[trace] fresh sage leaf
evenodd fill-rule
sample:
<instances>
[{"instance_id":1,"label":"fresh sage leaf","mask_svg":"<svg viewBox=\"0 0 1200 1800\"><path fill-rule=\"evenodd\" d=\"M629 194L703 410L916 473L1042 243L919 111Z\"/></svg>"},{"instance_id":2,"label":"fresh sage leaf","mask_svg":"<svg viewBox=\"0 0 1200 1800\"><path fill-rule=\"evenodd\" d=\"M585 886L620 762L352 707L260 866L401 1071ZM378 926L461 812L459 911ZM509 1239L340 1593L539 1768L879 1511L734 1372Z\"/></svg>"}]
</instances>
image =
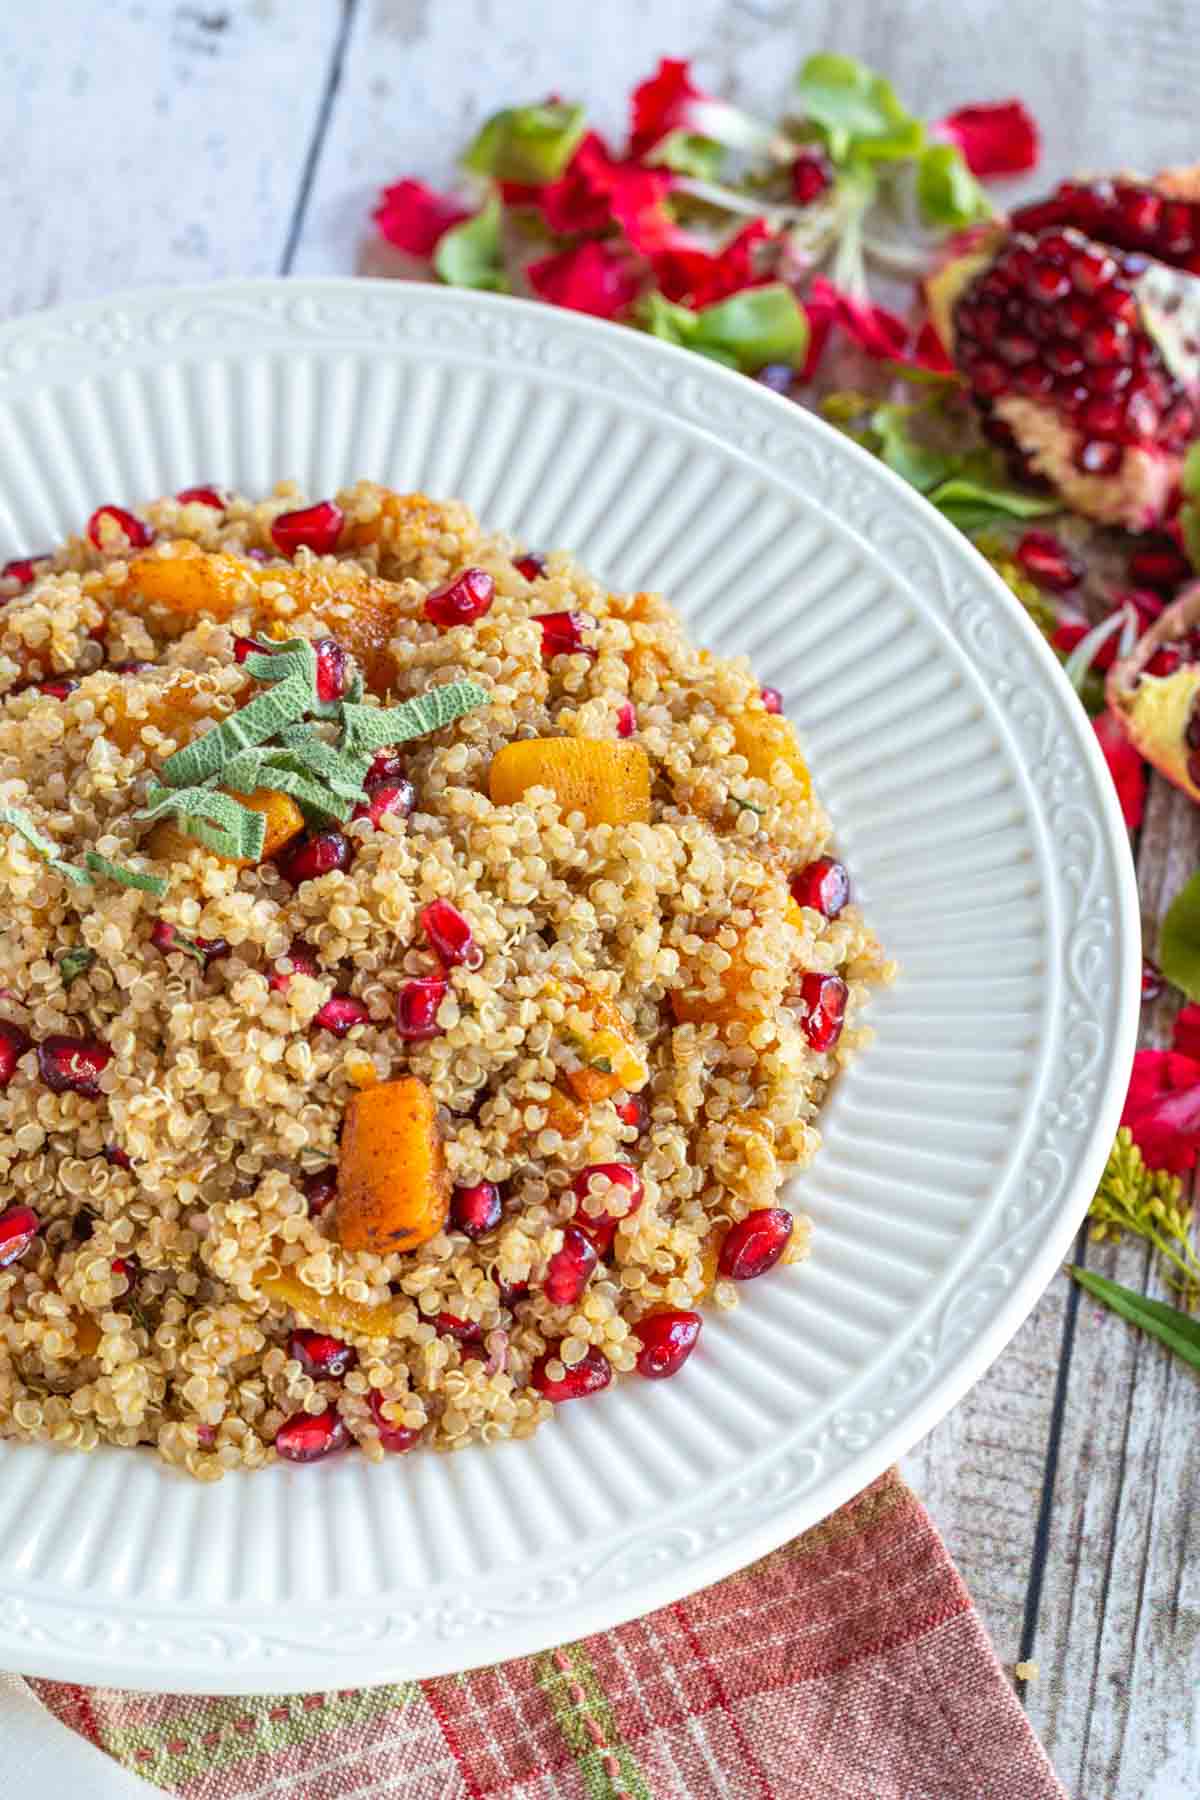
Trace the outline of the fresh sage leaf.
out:
<instances>
[{"instance_id":1,"label":"fresh sage leaf","mask_svg":"<svg viewBox=\"0 0 1200 1800\"><path fill-rule=\"evenodd\" d=\"M126 887L148 892L161 898L167 891L169 883L165 878L112 862L95 851L90 850L85 853L84 861L88 871L112 880Z\"/></svg>"},{"instance_id":2,"label":"fresh sage leaf","mask_svg":"<svg viewBox=\"0 0 1200 1800\"><path fill-rule=\"evenodd\" d=\"M346 704L342 710L344 732L340 748L354 754L374 751L417 737L434 733L488 701L487 690L467 679L427 690L395 707L385 709Z\"/></svg>"},{"instance_id":3,"label":"fresh sage leaf","mask_svg":"<svg viewBox=\"0 0 1200 1800\"><path fill-rule=\"evenodd\" d=\"M1179 989L1192 1001L1200 1001L1200 870L1197 870L1175 896L1163 919L1159 942L1159 965L1166 980Z\"/></svg>"},{"instance_id":4,"label":"fresh sage leaf","mask_svg":"<svg viewBox=\"0 0 1200 1800\"><path fill-rule=\"evenodd\" d=\"M57 961L64 987L69 986L79 976L87 972L97 960L97 952L85 946L79 946L61 954Z\"/></svg>"}]
</instances>

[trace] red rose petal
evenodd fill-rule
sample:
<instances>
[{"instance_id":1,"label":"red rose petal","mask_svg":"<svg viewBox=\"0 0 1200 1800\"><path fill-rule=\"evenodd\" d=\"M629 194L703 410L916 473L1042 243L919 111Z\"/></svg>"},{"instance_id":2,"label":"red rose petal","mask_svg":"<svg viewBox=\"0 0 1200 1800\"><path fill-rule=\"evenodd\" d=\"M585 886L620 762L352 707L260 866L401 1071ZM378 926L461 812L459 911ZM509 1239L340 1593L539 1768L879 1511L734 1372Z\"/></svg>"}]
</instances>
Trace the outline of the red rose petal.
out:
<instances>
[{"instance_id":1,"label":"red rose petal","mask_svg":"<svg viewBox=\"0 0 1200 1800\"><path fill-rule=\"evenodd\" d=\"M1113 779L1125 824L1130 831L1136 829L1141 821L1144 808L1146 787L1146 765L1128 738L1120 721L1107 709L1092 721L1100 747Z\"/></svg>"},{"instance_id":2,"label":"red rose petal","mask_svg":"<svg viewBox=\"0 0 1200 1800\"><path fill-rule=\"evenodd\" d=\"M636 297L641 279L625 251L608 242L589 241L578 246L529 264L525 272L530 285L539 297L553 304L611 320L625 312Z\"/></svg>"},{"instance_id":3,"label":"red rose petal","mask_svg":"<svg viewBox=\"0 0 1200 1800\"><path fill-rule=\"evenodd\" d=\"M1176 1052L1200 1063L1200 1005L1189 1003L1180 1010L1174 1023L1173 1046Z\"/></svg>"},{"instance_id":4,"label":"red rose petal","mask_svg":"<svg viewBox=\"0 0 1200 1800\"><path fill-rule=\"evenodd\" d=\"M771 279L771 270L760 268L763 246L773 242L773 235L764 219L753 219L718 253L709 252L676 227L669 243L661 247L631 236L631 241L650 258L658 285L666 297L699 309Z\"/></svg>"},{"instance_id":5,"label":"red rose petal","mask_svg":"<svg viewBox=\"0 0 1200 1800\"><path fill-rule=\"evenodd\" d=\"M887 360L905 360L910 330L899 316L882 307L858 300L819 275L810 284L803 301L810 327L810 344L801 380L811 380L819 364L831 330L836 327L870 357Z\"/></svg>"},{"instance_id":6,"label":"red rose petal","mask_svg":"<svg viewBox=\"0 0 1200 1800\"><path fill-rule=\"evenodd\" d=\"M963 107L948 115L933 128L933 135L955 142L971 172L980 177L1015 175L1034 169L1039 158L1040 140L1037 124L1021 102L1015 99L1004 102Z\"/></svg>"},{"instance_id":7,"label":"red rose petal","mask_svg":"<svg viewBox=\"0 0 1200 1800\"><path fill-rule=\"evenodd\" d=\"M689 102L703 99L705 95L691 82L688 61L663 58L654 74L635 88L631 98L630 154L635 158L641 158L671 131L687 127Z\"/></svg>"},{"instance_id":8,"label":"red rose petal","mask_svg":"<svg viewBox=\"0 0 1200 1800\"><path fill-rule=\"evenodd\" d=\"M423 258L429 258L446 231L471 216L471 210L451 197L440 194L418 181L406 179L384 189L372 215L382 236L396 247L412 255Z\"/></svg>"},{"instance_id":9,"label":"red rose petal","mask_svg":"<svg viewBox=\"0 0 1200 1800\"><path fill-rule=\"evenodd\" d=\"M1148 1167L1183 1174L1194 1166L1200 1146L1200 1062L1174 1051L1143 1050L1136 1053L1121 1123L1128 1127Z\"/></svg>"}]
</instances>

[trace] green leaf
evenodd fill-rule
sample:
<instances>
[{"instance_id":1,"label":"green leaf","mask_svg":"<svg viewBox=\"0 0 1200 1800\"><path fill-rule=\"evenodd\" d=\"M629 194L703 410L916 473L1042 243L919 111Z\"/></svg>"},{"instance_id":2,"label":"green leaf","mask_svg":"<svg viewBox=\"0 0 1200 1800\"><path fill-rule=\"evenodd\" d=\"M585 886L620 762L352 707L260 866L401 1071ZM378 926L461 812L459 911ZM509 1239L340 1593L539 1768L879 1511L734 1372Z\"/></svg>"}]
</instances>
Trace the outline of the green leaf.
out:
<instances>
[{"instance_id":1,"label":"green leaf","mask_svg":"<svg viewBox=\"0 0 1200 1800\"><path fill-rule=\"evenodd\" d=\"M57 959L58 965L64 987L68 987L79 976L87 972L97 960L97 952L85 946L79 946L63 953Z\"/></svg>"},{"instance_id":2,"label":"green leaf","mask_svg":"<svg viewBox=\"0 0 1200 1800\"><path fill-rule=\"evenodd\" d=\"M916 191L921 212L928 223L950 230L957 230L992 216L994 210L984 190L971 173L959 149L951 144L934 144L923 149L918 163Z\"/></svg>"},{"instance_id":3,"label":"green leaf","mask_svg":"<svg viewBox=\"0 0 1200 1800\"><path fill-rule=\"evenodd\" d=\"M64 878L77 885L88 885L89 878L85 871L59 858L57 854L59 846L40 832L29 814L19 807L1 806L0 811L0 824L5 824L16 830L36 852L45 859L49 867Z\"/></svg>"},{"instance_id":4,"label":"green leaf","mask_svg":"<svg viewBox=\"0 0 1200 1800\"><path fill-rule=\"evenodd\" d=\"M666 167L677 173L689 175L705 181L715 181L720 174L727 147L711 139L678 128L662 138L645 159L648 164Z\"/></svg>"},{"instance_id":5,"label":"green leaf","mask_svg":"<svg viewBox=\"0 0 1200 1800\"><path fill-rule=\"evenodd\" d=\"M318 822L341 822L349 817L356 802L362 798L361 785L353 800L330 792L321 780L302 765L292 767L293 753L258 749L246 752L227 764L222 772L223 787L245 795L253 794L259 787L286 794L295 799L307 817Z\"/></svg>"},{"instance_id":6,"label":"green leaf","mask_svg":"<svg viewBox=\"0 0 1200 1800\"><path fill-rule=\"evenodd\" d=\"M1180 483L1183 493L1193 499L1200 498L1200 439L1191 444L1184 458L1180 479Z\"/></svg>"},{"instance_id":7,"label":"green leaf","mask_svg":"<svg viewBox=\"0 0 1200 1800\"><path fill-rule=\"evenodd\" d=\"M298 720L315 705L315 656L311 662L312 679L306 674L303 656L292 658L249 657L246 666L261 663L265 668L277 660L288 664L281 678L273 674L268 678L276 683L244 707L167 758L160 769L161 779L171 788L193 788L218 778L223 767L240 753L276 735L286 725Z\"/></svg>"},{"instance_id":8,"label":"green leaf","mask_svg":"<svg viewBox=\"0 0 1200 1800\"><path fill-rule=\"evenodd\" d=\"M1182 505L1179 512L1179 517L1185 551L1195 569L1200 571L1200 504L1193 501Z\"/></svg>"},{"instance_id":9,"label":"green leaf","mask_svg":"<svg viewBox=\"0 0 1200 1800\"><path fill-rule=\"evenodd\" d=\"M1191 1367L1200 1369L1200 1321L1165 1303L1156 1301L1084 1268L1073 1265L1069 1271L1082 1288L1119 1315L1162 1342Z\"/></svg>"},{"instance_id":10,"label":"green leaf","mask_svg":"<svg viewBox=\"0 0 1200 1800\"><path fill-rule=\"evenodd\" d=\"M959 454L951 455L920 443L912 434L908 426L914 409L892 403L878 407L871 415L870 424L880 440L877 454L885 464L923 494L949 481L961 466L962 458Z\"/></svg>"},{"instance_id":11,"label":"green leaf","mask_svg":"<svg viewBox=\"0 0 1200 1800\"><path fill-rule=\"evenodd\" d=\"M433 265L438 277L447 285L485 291L508 292L510 285L504 268L501 237L502 208L499 196L494 194L477 214L446 232L439 241L434 252Z\"/></svg>"},{"instance_id":12,"label":"green leaf","mask_svg":"<svg viewBox=\"0 0 1200 1800\"><path fill-rule=\"evenodd\" d=\"M1001 516L1023 519L1039 517L1060 509L1061 501L1010 488L986 479L975 479L966 475L954 475L929 493L931 502L950 517L955 509L980 509L992 517ZM964 529L978 529L975 525Z\"/></svg>"},{"instance_id":13,"label":"green leaf","mask_svg":"<svg viewBox=\"0 0 1200 1800\"><path fill-rule=\"evenodd\" d=\"M462 159L464 168L500 181L539 185L557 179L570 160L585 131L584 108L552 100L543 104L502 110L491 116L484 124Z\"/></svg>"},{"instance_id":14,"label":"green leaf","mask_svg":"<svg viewBox=\"0 0 1200 1800\"><path fill-rule=\"evenodd\" d=\"M808 320L793 292L780 282L744 290L720 302L696 311L670 301L656 291L646 297L640 315L645 329L659 339L691 349L729 367L755 371L770 362L801 364L808 345Z\"/></svg>"},{"instance_id":15,"label":"green leaf","mask_svg":"<svg viewBox=\"0 0 1200 1800\"><path fill-rule=\"evenodd\" d=\"M168 879L112 862L95 851L90 850L85 853L84 862L90 872L113 880L126 887L148 892L161 898L167 891L169 884Z\"/></svg>"},{"instance_id":16,"label":"green leaf","mask_svg":"<svg viewBox=\"0 0 1200 1800\"><path fill-rule=\"evenodd\" d=\"M343 707L344 734L340 748L352 754L372 753L388 746L438 731L489 700L488 691L469 679L430 689L398 706L387 709L348 704Z\"/></svg>"},{"instance_id":17,"label":"green leaf","mask_svg":"<svg viewBox=\"0 0 1200 1800\"><path fill-rule=\"evenodd\" d=\"M230 796L205 788L170 789L155 785L148 794L146 806L133 816L148 821L173 814L178 829L225 857L257 862L265 839L266 821L263 815L244 807Z\"/></svg>"},{"instance_id":18,"label":"green leaf","mask_svg":"<svg viewBox=\"0 0 1200 1800\"><path fill-rule=\"evenodd\" d=\"M1166 980L1186 994L1191 1001L1200 1000L1200 871L1196 871L1176 895L1163 919L1159 942L1159 963Z\"/></svg>"},{"instance_id":19,"label":"green leaf","mask_svg":"<svg viewBox=\"0 0 1200 1800\"><path fill-rule=\"evenodd\" d=\"M898 160L918 155L924 144L924 126L901 105L890 83L850 57L826 53L810 56L796 79L805 114L819 127L834 160L843 163L849 156L867 160Z\"/></svg>"}]
</instances>

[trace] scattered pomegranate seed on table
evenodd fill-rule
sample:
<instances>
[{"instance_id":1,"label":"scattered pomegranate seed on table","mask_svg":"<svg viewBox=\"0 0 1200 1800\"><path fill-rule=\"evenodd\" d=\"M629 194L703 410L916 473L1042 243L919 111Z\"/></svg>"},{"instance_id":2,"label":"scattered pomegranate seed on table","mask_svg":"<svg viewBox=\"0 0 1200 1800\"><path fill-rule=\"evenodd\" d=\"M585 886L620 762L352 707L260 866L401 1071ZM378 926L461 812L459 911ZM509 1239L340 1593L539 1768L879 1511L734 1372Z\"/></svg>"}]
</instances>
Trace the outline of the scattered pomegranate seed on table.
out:
<instances>
[{"instance_id":1,"label":"scattered pomegranate seed on table","mask_svg":"<svg viewBox=\"0 0 1200 1800\"><path fill-rule=\"evenodd\" d=\"M545 1398L555 1404L599 1392L610 1384L612 1377L611 1365L596 1346L590 1346L581 1361L568 1368L565 1364L563 1378L553 1381L546 1372L547 1364L553 1360L559 1360L560 1345L551 1345L535 1362L530 1373L530 1385Z\"/></svg>"},{"instance_id":2,"label":"scattered pomegranate seed on table","mask_svg":"<svg viewBox=\"0 0 1200 1800\"><path fill-rule=\"evenodd\" d=\"M841 1035L848 992L846 982L839 976L810 972L803 976L801 984L801 997L807 1011L801 1023L811 1048L821 1052L827 1051L835 1045Z\"/></svg>"},{"instance_id":3,"label":"scattered pomegranate seed on table","mask_svg":"<svg viewBox=\"0 0 1200 1800\"><path fill-rule=\"evenodd\" d=\"M293 556L302 547L320 555L329 554L336 550L344 523L343 511L333 502L326 500L307 507L283 513L275 519L270 529L270 535L277 549L285 556Z\"/></svg>"},{"instance_id":4,"label":"scattered pomegranate seed on table","mask_svg":"<svg viewBox=\"0 0 1200 1800\"><path fill-rule=\"evenodd\" d=\"M337 829L327 829L287 847L276 858L276 866L287 881L295 887L308 880L317 879L331 872L347 870L353 858L353 848L349 839Z\"/></svg>"},{"instance_id":5,"label":"scattered pomegranate seed on table","mask_svg":"<svg viewBox=\"0 0 1200 1800\"><path fill-rule=\"evenodd\" d=\"M721 1245L718 1264L720 1274L735 1281L753 1279L769 1271L781 1258L790 1240L794 1226L794 1216L784 1208L766 1208L754 1211L730 1227Z\"/></svg>"},{"instance_id":6,"label":"scattered pomegranate seed on table","mask_svg":"<svg viewBox=\"0 0 1200 1800\"><path fill-rule=\"evenodd\" d=\"M419 916L420 922L431 947L444 966L466 965L477 966L482 960L469 923L462 913L448 901L438 898L422 908Z\"/></svg>"},{"instance_id":7,"label":"scattered pomegranate seed on table","mask_svg":"<svg viewBox=\"0 0 1200 1800\"><path fill-rule=\"evenodd\" d=\"M91 516L86 527L87 536L96 549L103 551L113 550L112 542L104 542L118 532L122 533L130 546L135 549L145 548L153 542L155 534L151 527L131 511L113 505L99 507Z\"/></svg>"},{"instance_id":8,"label":"scattered pomegranate seed on table","mask_svg":"<svg viewBox=\"0 0 1200 1800\"><path fill-rule=\"evenodd\" d=\"M791 895L798 905L816 910L829 920L836 918L851 898L849 878L844 865L830 857L822 857L810 863L793 876L790 885Z\"/></svg>"},{"instance_id":9,"label":"scattered pomegranate seed on table","mask_svg":"<svg viewBox=\"0 0 1200 1800\"><path fill-rule=\"evenodd\" d=\"M335 1200L337 1189L337 1168L332 1165L302 1177L299 1184L306 1200L310 1217L317 1217Z\"/></svg>"},{"instance_id":10,"label":"scattered pomegranate seed on table","mask_svg":"<svg viewBox=\"0 0 1200 1800\"><path fill-rule=\"evenodd\" d=\"M31 1038L23 1028L12 1021L0 1020L0 1090L6 1088L12 1079L19 1059L31 1048Z\"/></svg>"},{"instance_id":11,"label":"scattered pomegranate seed on table","mask_svg":"<svg viewBox=\"0 0 1200 1800\"><path fill-rule=\"evenodd\" d=\"M581 1297L599 1260L597 1249L590 1236L576 1225L569 1224L564 1227L562 1246L550 1256L542 1285L544 1295L553 1305L572 1305Z\"/></svg>"},{"instance_id":12,"label":"scattered pomegranate seed on table","mask_svg":"<svg viewBox=\"0 0 1200 1800\"><path fill-rule=\"evenodd\" d=\"M487 1181L455 1187L451 1199L450 1224L474 1242L500 1224L503 1210L501 1192L496 1184Z\"/></svg>"},{"instance_id":13,"label":"scattered pomegranate seed on table","mask_svg":"<svg viewBox=\"0 0 1200 1800\"><path fill-rule=\"evenodd\" d=\"M699 1314L689 1311L671 1311L649 1315L636 1322L633 1330L643 1346L637 1356L636 1367L640 1374L651 1379L665 1379L677 1373L693 1351L700 1335L702 1322Z\"/></svg>"},{"instance_id":14,"label":"scattered pomegranate seed on table","mask_svg":"<svg viewBox=\"0 0 1200 1800\"><path fill-rule=\"evenodd\" d=\"M586 644L585 633L595 628L597 622L593 616L581 610L568 610L532 616L532 622L541 627L543 659L550 660L560 655L583 654L594 657L596 652Z\"/></svg>"},{"instance_id":15,"label":"scattered pomegranate seed on table","mask_svg":"<svg viewBox=\"0 0 1200 1800\"><path fill-rule=\"evenodd\" d=\"M181 504L201 504L221 512L226 509L228 502L227 497L219 490L211 486L197 486L182 490L175 495L176 501Z\"/></svg>"},{"instance_id":16,"label":"scattered pomegranate seed on table","mask_svg":"<svg viewBox=\"0 0 1200 1800\"><path fill-rule=\"evenodd\" d=\"M448 990L448 983L441 977L422 977L408 980L398 992L396 1006L396 1027L400 1036L412 1042L439 1036L443 1029L437 1021L438 1010Z\"/></svg>"},{"instance_id":17,"label":"scattered pomegranate seed on table","mask_svg":"<svg viewBox=\"0 0 1200 1800\"><path fill-rule=\"evenodd\" d=\"M326 1030L336 1037L345 1037L353 1027L371 1022L369 1010L361 1000L353 996L333 995L320 1007L313 1020L314 1027Z\"/></svg>"},{"instance_id":18,"label":"scattered pomegranate seed on table","mask_svg":"<svg viewBox=\"0 0 1200 1800\"><path fill-rule=\"evenodd\" d=\"M494 581L485 570L471 567L467 569L446 585L429 593L425 601L424 609L426 618L443 629L474 623L489 611L494 597Z\"/></svg>"},{"instance_id":19,"label":"scattered pomegranate seed on table","mask_svg":"<svg viewBox=\"0 0 1200 1800\"><path fill-rule=\"evenodd\" d=\"M351 671L351 659L346 650L333 637L325 637L315 640L313 647L316 658L316 690L319 701L328 703L340 700L348 689Z\"/></svg>"},{"instance_id":20,"label":"scattered pomegranate seed on table","mask_svg":"<svg viewBox=\"0 0 1200 1800\"><path fill-rule=\"evenodd\" d=\"M401 1454L413 1448L422 1434L421 1428L412 1428L394 1423L384 1416L382 1409L387 1402L379 1390L371 1389L368 1395L368 1401L372 1417L378 1429L379 1441L385 1451L395 1454Z\"/></svg>"},{"instance_id":21,"label":"scattered pomegranate seed on table","mask_svg":"<svg viewBox=\"0 0 1200 1800\"><path fill-rule=\"evenodd\" d=\"M527 553L514 559L514 566L525 579L531 582L545 574L546 568L546 561L541 555L534 553Z\"/></svg>"},{"instance_id":22,"label":"scattered pomegranate seed on table","mask_svg":"<svg viewBox=\"0 0 1200 1800\"><path fill-rule=\"evenodd\" d=\"M352 817L355 821L366 819L378 830L387 816L403 820L411 815L415 799L415 791L411 782L405 780L397 783L380 783L368 789L368 798L355 807Z\"/></svg>"},{"instance_id":23,"label":"scattered pomegranate seed on table","mask_svg":"<svg viewBox=\"0 0 1200 1800\"><path fill-rule=\"evenodd\" d=\"M291 969L285 972L274 968L268 978L268 985L271 990L279 992L286 992L295 973L310 977L319 977L320 971L316 957L306 944L297 941L292 944L287 953L287 959L292 965Z\"/></svg>"},{"instance_id":24,"label":"scattered pomegranate seed on table","mask_svg":"<svg viewBox=\"0 0 1200 1800\"><path fill-rule=\"evenodd\" d=\"M780 690L771 686L764 686L761 690L761 697L764 708L769 714L776 715L782 713L783 699Z\"/></svg>"},{"instance_id":25,"label":"scattered pomegranate seed on table","mask_svg":"<svg viewBox=\"0 0 1200 1800\"><path fill-rule=\"evenodd\" d=\"M344 1422L335 1407L331 1406L317 1416L302 1412L295 1413L279 1427L275 1440L275 1449L283 1459L296 1463L310 1463L348 1447L352 1441Z\"/></svg>"},{"instance_id":26,"label":"scattered pomegranate seed on table","mask_svg":"<svg viewBox=\"0 0 1200 1800\"><path fill-rule=\"evenodd\" d=\"M99 1077L112 1058L113 1051L98 1039L55 1034L43 1040L37 1048L39 1068L42 1080L54 1092L72 1091L88 1098L96 1098L100 1096Z\"/></svg>"},{"instance_id":27,"label":"scattered pomegranate seed on table","mask_svg":"<svg viewBox=\"0 0 1200 1800\"><path fill-rule=\"evenodd\" d=\"M1156 963L1148 957L1144 957L1142 962L1141 983L1141 998L1144 1003L1157 999L1162 992L1165 984L1162 974Z\"/></svg>"},{"instance_id":28,"label":"scattered pomegranate seed on table","mask_svg":"<svg viewBox=\"0 0 1200 1800\"><path fill-rule=\"evenodd\" d=\"M1014 559L1025 574L1039 587L1048 592L1065 593L1080 585L1084 574L1083 566L1053 534L1039 530L1029 530L1022 536L1014 552Z\"/></svg>"},{"instance_id":29,"label":"scattered pomegranate seed on table","mask_svg":"<svg viewBox=\"0 0 1200 1800\"><path fill-rule=\"evenodd\" d=\"M40 1218L29 1206L15 1205L0 1213L0 1269L6 1268L24 1254L40 1229Z\"/></svg>"},{"instance_id":30,"label":"scattered pomegranate seed on table","mask_svg":"<svg viewBox=\"0 0 1200 1800\"><path fill-rule=\"evenodd\" d=\"M341 1379L358 1361L356 1349L334 1336L309 1329L296 1328L292 1331L288 1340L288 1357L299 1362L304 1373L315 1379Z\"/></svg>"}]
</instances>

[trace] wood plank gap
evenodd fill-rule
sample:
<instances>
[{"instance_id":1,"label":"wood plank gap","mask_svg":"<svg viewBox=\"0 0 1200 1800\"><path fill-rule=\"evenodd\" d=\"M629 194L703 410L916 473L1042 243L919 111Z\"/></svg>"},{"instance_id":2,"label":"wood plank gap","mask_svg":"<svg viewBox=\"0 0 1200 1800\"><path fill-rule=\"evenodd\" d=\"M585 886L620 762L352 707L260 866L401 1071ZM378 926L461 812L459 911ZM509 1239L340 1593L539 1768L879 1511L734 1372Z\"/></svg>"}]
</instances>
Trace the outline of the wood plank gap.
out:
<instances>
[{"instance_id":1,"label":"wood plank gap","mask_svg":"<svg viewBox=\"0 0 1200 1800\"><path fill-rule=\"evenodd\" d=\"M342 0L342 18L333 47L327 78L301 176L300 184L278 273L287 276L292 270L311 194L317 168L327 133L335 100L341 83L349 41L359 6L359 0Z\"/></svg>"}]
</instances>

